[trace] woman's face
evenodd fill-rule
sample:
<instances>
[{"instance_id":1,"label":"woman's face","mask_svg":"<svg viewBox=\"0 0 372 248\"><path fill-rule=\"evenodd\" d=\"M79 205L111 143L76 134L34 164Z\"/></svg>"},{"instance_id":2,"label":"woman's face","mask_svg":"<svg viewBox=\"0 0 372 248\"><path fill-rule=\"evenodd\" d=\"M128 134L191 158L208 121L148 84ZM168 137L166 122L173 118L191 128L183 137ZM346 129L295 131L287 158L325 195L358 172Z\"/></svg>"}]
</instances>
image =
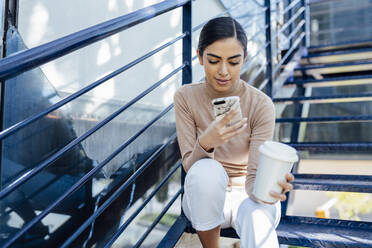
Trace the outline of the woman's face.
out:
<instances>
[{"instance_id":1,"label":"woman's face","mask_svg":"<svg viewBox=\"0 0 372 248\"><path fill-rule=\"evenodd\" d=\"M219 40L206 47L203 53L203 56L200 56L199 51L197 52L199 59L200 64L204 66L205 73L206 77L206 81L211 87L217 91L222 93L227 92L240 80L240 72L241 68L244 63L244 51L242 46L240 42L235 38L226 38L228 39Z\"/></svg>"}]
</instances>

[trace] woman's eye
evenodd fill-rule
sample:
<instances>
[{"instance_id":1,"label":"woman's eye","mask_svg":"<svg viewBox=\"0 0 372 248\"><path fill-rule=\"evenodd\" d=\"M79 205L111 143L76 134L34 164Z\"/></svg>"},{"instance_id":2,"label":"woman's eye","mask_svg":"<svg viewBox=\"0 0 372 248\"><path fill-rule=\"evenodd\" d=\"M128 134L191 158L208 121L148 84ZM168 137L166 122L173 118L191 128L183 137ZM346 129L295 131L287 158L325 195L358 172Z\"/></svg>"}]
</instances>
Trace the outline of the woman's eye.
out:
<instances>
[{"instance_id":1,"label":"woman's eye","mask_svg":"<svg viewBox=\"0 0 372 248\"><path fill-rule=\"evenodd\" d=\"M232 65L237 65L241 62L228 62Z\"/></svg>"},{"instance_id":2,"label":"woman's eye","mask_svg":"<svg viewBox=\"0 0 372 248\"><path fill-rule=\"evenodd\" d=\"M209 63L213 64L217 64L219 62L217 61L213 61L209 60Z\"/></svg>"}]
</instances>

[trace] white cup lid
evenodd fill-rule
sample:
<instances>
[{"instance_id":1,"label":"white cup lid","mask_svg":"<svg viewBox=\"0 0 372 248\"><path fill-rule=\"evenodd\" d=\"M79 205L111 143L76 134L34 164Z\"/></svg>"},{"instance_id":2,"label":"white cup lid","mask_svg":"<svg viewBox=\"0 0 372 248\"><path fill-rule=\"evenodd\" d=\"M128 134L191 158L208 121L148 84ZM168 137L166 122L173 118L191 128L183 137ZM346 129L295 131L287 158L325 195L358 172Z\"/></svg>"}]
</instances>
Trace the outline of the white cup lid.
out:
<instances>
[{"instance_id":1,"label":"white cup lid","mask_svg":"<svg viewBox=\"0 0 372 248\"><path fill-rule=\"evenodd\" d=\"M298 160L298 156L296 150L292 147L282 143L271 141L266 141L259 147L259 151L269 157L280 160L288 162L297 162Z\"/></svg>"}]
</instances>

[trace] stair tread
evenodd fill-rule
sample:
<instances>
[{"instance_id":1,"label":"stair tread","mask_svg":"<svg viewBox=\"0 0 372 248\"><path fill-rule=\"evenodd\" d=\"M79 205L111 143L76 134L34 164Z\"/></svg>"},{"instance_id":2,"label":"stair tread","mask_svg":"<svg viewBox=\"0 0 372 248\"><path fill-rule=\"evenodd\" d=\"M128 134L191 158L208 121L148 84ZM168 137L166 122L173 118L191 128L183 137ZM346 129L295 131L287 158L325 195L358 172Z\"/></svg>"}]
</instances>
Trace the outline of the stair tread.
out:
<instances>
[{"instance_id":1,"label":"stair tread","mask_svg":"<svg viewBox=\"0 0 372 248\"><path fill-rule=\"evenodd\" d=\"M362 61L355 61L341 62L325 64L307 65L301 65L295 68L295 71L307 70L316 69L323 69L328 68L341 67L365 65L372 65L372 60L366 60Z\"/></svg>"},{"instance_id":2,"label":"stair tread","mask_svg":"<svg viewBox=\"0 0 372 248\"><path fill-rule=\"evenodd\" d=\"M316 122L345 121L357 121L368 120L372 120L372 115L351 115L349 116L336 116L316 117L294 117L280 118L276 118L276 122L278 123L289 122Z\"/></svg>"},{"instance_id":3,"label":"stair tread","mask_svg":"<svg viewBox=\"0 0 372 248\"><path fill-rule=\"evenodd\" d=\"M282 219L277 229L278 238L280 243L305 246L315 247L360 247L360 248L372 246L372 240L371 238L372 230L364 229L359 229L347 227L332 226L328 225L323 225L304 223L300 223L288 222Z\"/></svg>"},{"instance_id":4,"label":"stair tread","mask_svg":"<svg viewBox=\"0 0 372 248\"><path fill-rule=\"evenodd\" d=\"M303 57L304 59L309 58L321 57L326 56L344 55L349 54L359 53L372 52L372 48L352 48L354 49L346 50L329 51L319 52L312 52Z\"/></svg>"},{"instance_id":5,"label":"stair tread","mask_svg":"<svg viewBox=\"0 0 372 248\"><path fill-rule=\"evenodd\" d=\"M334 43L326 44L315 46L311 46L308 48L309 52L310 52L323 51L321 52L329 51L346 50L350 49L361 48L372 47L372 41L370 40L359 40L361 41L346 42L338 43Z\"/></svg>"},{"instance_id":6,"label":"stair tread","mask_svg":"<svg viewBox=\"0 0 372 248\"><path fill-rule=\"evenodd\" d=\"M308 96L294 97L274 98L273 97L273 102L293 101L299 101L303 100L304 101L309 100L328 99L350 98L370 97L372 97L372 92L362 92L364 93L345 94L323 95L325 96Z\"/></svg>"},{"instance_id":7,"label":"stair tread","mask_svg":"<svg viewBox=\"0 0 372 248\"><path fill-rule=\"evenodd\" d=\"M325 174L321 175L317 174L295 174L295 180L293 183L294 189L309 190L333 191L356 192L372 193L372 176L348 175L329 175Z\"/></svg>"}]
</instances>

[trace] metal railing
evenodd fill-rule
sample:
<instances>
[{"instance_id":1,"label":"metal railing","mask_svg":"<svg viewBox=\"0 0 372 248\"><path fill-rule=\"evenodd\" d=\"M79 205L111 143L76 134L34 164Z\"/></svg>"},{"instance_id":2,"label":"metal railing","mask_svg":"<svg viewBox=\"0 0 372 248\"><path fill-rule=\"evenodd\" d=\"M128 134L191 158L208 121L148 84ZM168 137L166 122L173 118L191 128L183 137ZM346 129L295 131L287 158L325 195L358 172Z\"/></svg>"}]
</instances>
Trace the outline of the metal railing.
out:
<instances>
[{"instance_id":1,"label":"metal railing","mask_svg":"<svg viewBox=\"0 0 372 248\"><path fill-rule=\"evenodd\" d=\"M95 88L180 40L183 42L183 64L113 113L101 121L82 135L76 138L37 165L31 170L24 173L0 191L0 200L6 197L69 151L110 122L116 117L165 82L174 75L182 71L182 84L192 83L192 62L197 58L192 56L192 33L201 28L205 23L192 28L191 18L192 14L192 0L167 0L83 30L37 47L26 50L0 60L0 80L7 84L5 80L9 79L82 48L148 20L152 18L178 8L182 7L182 31L181 35L96 81L56 103L39 113L22 120L0 132L1 141L54 111L62 107ZM248 83L255 81L260 74L266 72L266 80L261 84L260 89L265 89L268 95L273 96L273 84L282 72L283 67L300 47L304 47L306 35L305 0L293 1L273 19L272 6L282 1L278 0L273 3L269 0L265 0L265 6L259 9L258 13L264 13L266 21L263 28L248 38L251 43L261 35L265 37L265 41L254 55L249 57L243 68L243 72L265 51L266 61L262 62L259 70L253 75ZM61 196L13 235L6 240L2 247L10 247L37 223L41 220L60 204L85 184L108 163L157 121L172 109L174 105L170 105L101 162L88 172ZM79 235L90 226L99 215L118 197L120 193L127 189L134 181L168 145L176 139L175 133L143 163L130 178L113 193L100 207L96 209L84 223L63 243L62 247L67 247L72 244ZM160 183L146 200L112 236L105 247L110 247L167 180L180 166L179 162ZM183 191L183 185L146 232L139 240L135 247L139 247L157 223ZM277 47L273 47L273 40L283 35L289 29L288 41L290 45L280 60L272 59L283 53L276 42ZM243 1L221 13L217 16L229 14L233 10L243 6L249 1ZM284 16L288 21L278 30L273 30L274 23ZM258 18L254 16L248 23L242 23L243 27L247 27ZM292 15L294 8L298 8L297 12Z\"/></svg>"}]
</instances>

